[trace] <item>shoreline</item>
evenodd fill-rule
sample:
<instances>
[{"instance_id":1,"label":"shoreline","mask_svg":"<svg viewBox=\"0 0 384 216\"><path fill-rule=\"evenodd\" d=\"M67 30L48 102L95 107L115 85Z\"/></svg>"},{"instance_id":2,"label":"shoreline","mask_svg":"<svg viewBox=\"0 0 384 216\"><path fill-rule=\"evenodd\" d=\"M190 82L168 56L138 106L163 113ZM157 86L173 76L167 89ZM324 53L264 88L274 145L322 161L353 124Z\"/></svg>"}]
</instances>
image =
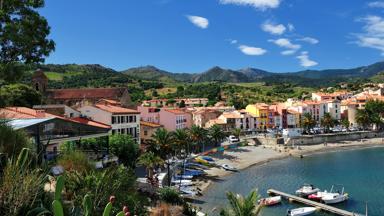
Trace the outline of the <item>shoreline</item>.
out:
<instances>
[{"instance_id":1,"label":"shoreline","mask_svg":"<svg viewBox=\"0 0 384 216\"><path fill-rule=\"evenodd\" d=\"M352 150L356 150L368 148L384 147L384 138L369 138L371 139L366 139L350 141L344 141L333 143L310 145L307 146L303 145L298 148L292 149L291 147L283 146L247 146L238 148L238 149L226 151L219 155L211 155L215 160L217 164L228 164L237 168L239 173L240 172L245 169L256 166L260 166L273 161L285 159L291 157L301 158L319 154ZM219 167L213 167L205 171L207 172L207 176L197 180L196 186L203 194L211 185L223 179L221 178L237 173L235 172L226 171Z\"/></svg>"}]
</instances>

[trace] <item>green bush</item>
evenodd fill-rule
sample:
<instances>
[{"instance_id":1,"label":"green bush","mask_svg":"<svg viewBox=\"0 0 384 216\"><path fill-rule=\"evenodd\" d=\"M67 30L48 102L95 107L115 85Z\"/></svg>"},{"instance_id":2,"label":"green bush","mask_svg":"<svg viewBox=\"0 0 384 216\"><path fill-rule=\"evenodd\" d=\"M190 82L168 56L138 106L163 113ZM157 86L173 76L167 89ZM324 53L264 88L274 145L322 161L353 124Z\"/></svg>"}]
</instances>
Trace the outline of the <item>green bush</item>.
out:
<instances>
[{"instance_id":1,"label":"green bush","mask_svg":"<svg viewBox=\"0 0 384 216\"><path fill-rule=\"evenodd\" d=\"M159 194L159 198L160 200L170 204L183 204L184 201L183 200L180 196L177 190L174 189L169 187L163 187L165 188L160 188L158 192Z\"/></svg>"}]
</instances>

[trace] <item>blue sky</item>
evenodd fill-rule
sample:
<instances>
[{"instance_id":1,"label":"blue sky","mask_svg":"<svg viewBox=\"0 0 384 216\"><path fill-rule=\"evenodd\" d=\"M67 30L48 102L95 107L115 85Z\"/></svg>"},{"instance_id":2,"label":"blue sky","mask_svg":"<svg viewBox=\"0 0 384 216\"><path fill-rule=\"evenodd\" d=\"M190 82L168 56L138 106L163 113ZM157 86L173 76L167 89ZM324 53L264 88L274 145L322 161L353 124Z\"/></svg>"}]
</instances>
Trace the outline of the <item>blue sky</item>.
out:
<instances>
[{"instance_id":1,"label":"blue sky","mask_svg":"<svg viewBox=\"0 0 384 216\"><path fill-rule=\"evenodd\" d=\"M57 63L100 64L118 70L122 70L132 67L150 65L173 72L202 72L216 65L226 68L237 69L247 67L253 67L275 72L287 72L310 69L348 68L370 64L382 60L384 51L384 1L350 0L107 0L46 0L46 5L40 13L47 18L51 28L51 37L56 43L56 51L46 59L46 63Z\"/></svg>"}]
</instances>

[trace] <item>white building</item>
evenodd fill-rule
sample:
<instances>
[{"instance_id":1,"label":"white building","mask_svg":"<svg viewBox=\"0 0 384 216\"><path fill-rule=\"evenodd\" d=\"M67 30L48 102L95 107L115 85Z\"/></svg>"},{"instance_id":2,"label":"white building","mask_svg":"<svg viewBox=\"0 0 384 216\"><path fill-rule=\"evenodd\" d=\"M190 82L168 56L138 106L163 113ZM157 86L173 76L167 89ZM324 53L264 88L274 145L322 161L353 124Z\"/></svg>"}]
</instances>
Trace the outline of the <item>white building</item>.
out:
<instances>
[{"instance_id":1,"label":"white building","mask_svg":"<svg viewBox=\"0 0 384 216\"><path fill-rule=\"evenodd\" d=\"M119 134L128 134L132 136L140 144L140 113L136 110L129 109L121 107L108 104L103 104L99 103L94 105L87 105L82 107L78 109L82 115L87 117L94 121L100 122L111 126L111 133L114 134L118 133Z\"/></svg>"}]
</instances>

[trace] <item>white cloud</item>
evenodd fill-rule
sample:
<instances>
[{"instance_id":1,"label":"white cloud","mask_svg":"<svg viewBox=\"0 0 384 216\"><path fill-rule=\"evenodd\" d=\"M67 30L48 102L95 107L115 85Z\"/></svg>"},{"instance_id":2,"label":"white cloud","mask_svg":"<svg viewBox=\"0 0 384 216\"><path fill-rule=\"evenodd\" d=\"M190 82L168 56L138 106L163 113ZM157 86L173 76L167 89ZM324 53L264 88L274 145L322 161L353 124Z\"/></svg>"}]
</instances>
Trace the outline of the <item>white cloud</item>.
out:
<instances>
[{"instance_id":1,"label":"white cloud","mask_svg":"<svg viewBox=\"0 0 384 216\"><path fill-rule=\"evenodd\" d=\"M207 19L203 17L197 16L187 15L188 20L196 26L200 28L204 29L208 28L209 23L208 19Z\"/></svg>"},{"instance_id":2,"label":"white cloud","mask_svg":"<svg viewBox=\"0 0 384 216\"><path fill-rule=\"evenodd\" d=\"M296 57L296 58L300 60L300 65L304 67L310 67L318 65L318 62L311 60L310 59L307 51L302 51L300 55Z\"/></svg>"},{"instance_id":3,"label":"white cloud","mask_svg":"<svg viewBox=\"0 0 384 216\"><path fill-rule=\"evenodd\" d=\"M376 16L367 16L359 20L360 21L365 23L364 27L363 28L363 33L357 34L356 33L357 39L356 43L360 46L364 47L376 49L381 51L382 55L384 55L384 20L382 17Z\"/></svg>"},{"instance_id":4,"label":"white cloud","mask_svg":"<svg viewBox=\"0 0 384 216\"><path fill-rule=\"evenodd\" d=\"M231 40L230 43L233 44L237 44L239 42L236 40Z\"/></svg>"},{"instance_id":5,"label":"white cloud","mask_svg":"<svg viewBox=\"0 0 384 216\"><path fill-rule=\"evenodd\" d=\"M298 51L296 50L284 50L286 51L282 51L281 54L284 55L292 55L296 53Z\"/></svg>"},{"instance_id":6,"label":"white cloud","mask_svg":"<svg viewBox=\"0 0 384 216\"><path fill-rule=\"evenodd\" d=\"M268 41L273 43L280 47L289 49L290 50L297 50L301 48L301 45L297 44L293 44L289 39L285 38L280 38L276 40L268 40Z\"/></svg>"},{"instance_id":7,"label":"white cloud","mask_svg":"<svg viewBox=\"0 0 384 216\"><path fill-rule=\"evenodd\" d=\"M296 40L306 42L308 43L313 44L318 44L319 42L319 40L315 38L309 37L304 37Z\"/></svg>"},{"instance_id":8,"label":"white cloud","mask_svg":"<svg viewBox=\"0 0 384 216\"><path fill-rule=\"evenodd\" d=\"M369 7L378 8L384 8L384 1L375 1L373 2L369 2L368 5Z\"/></svg>"},{"instance_id":9,"label":"white cloud","mask_svg":"<svg viewBox=\"0 0 384 216\"><path fill-rule=\"evenodd\" d=\"M268 51L262 48L254 47L253 47L245 45L240 45L238 48L246 55L260 56L265 54Z\"/></svg>"},{"instance_id":10,"label":"white cloud","mask_svg":"<svg viewBox=\"0 0 384 216\"><path fill-rule=\"evenodd\" d=\"M279 7L281 0L220 0L220 3L225 4L232 4L246 6L251 6L257 9L264 10L271 8L275 8Z\"/></svg>"},{"instance_id":11,"label":"white cloud","mask_svg":"<svg viewBox=\"0 0 384 216\"><path fill-rule=\"evenodd\" d=\"M288 24L287 26L289 31L291 32L295 30L295 26L293 24L289 23Z\"/></svg>"},{"instance_id":12,"label":"white cloud","mask_svg":"<svg viewBox=\"0 0 384 216\"><path fill-rule=\"evenodd\" d=\"M268 22L263 23L261 27L263 31L270 33L274 35L281 35L286 31L286 27L284 25L280 24L274 24L270 22L266 21Z\"/></svg>"}]
</instances>

